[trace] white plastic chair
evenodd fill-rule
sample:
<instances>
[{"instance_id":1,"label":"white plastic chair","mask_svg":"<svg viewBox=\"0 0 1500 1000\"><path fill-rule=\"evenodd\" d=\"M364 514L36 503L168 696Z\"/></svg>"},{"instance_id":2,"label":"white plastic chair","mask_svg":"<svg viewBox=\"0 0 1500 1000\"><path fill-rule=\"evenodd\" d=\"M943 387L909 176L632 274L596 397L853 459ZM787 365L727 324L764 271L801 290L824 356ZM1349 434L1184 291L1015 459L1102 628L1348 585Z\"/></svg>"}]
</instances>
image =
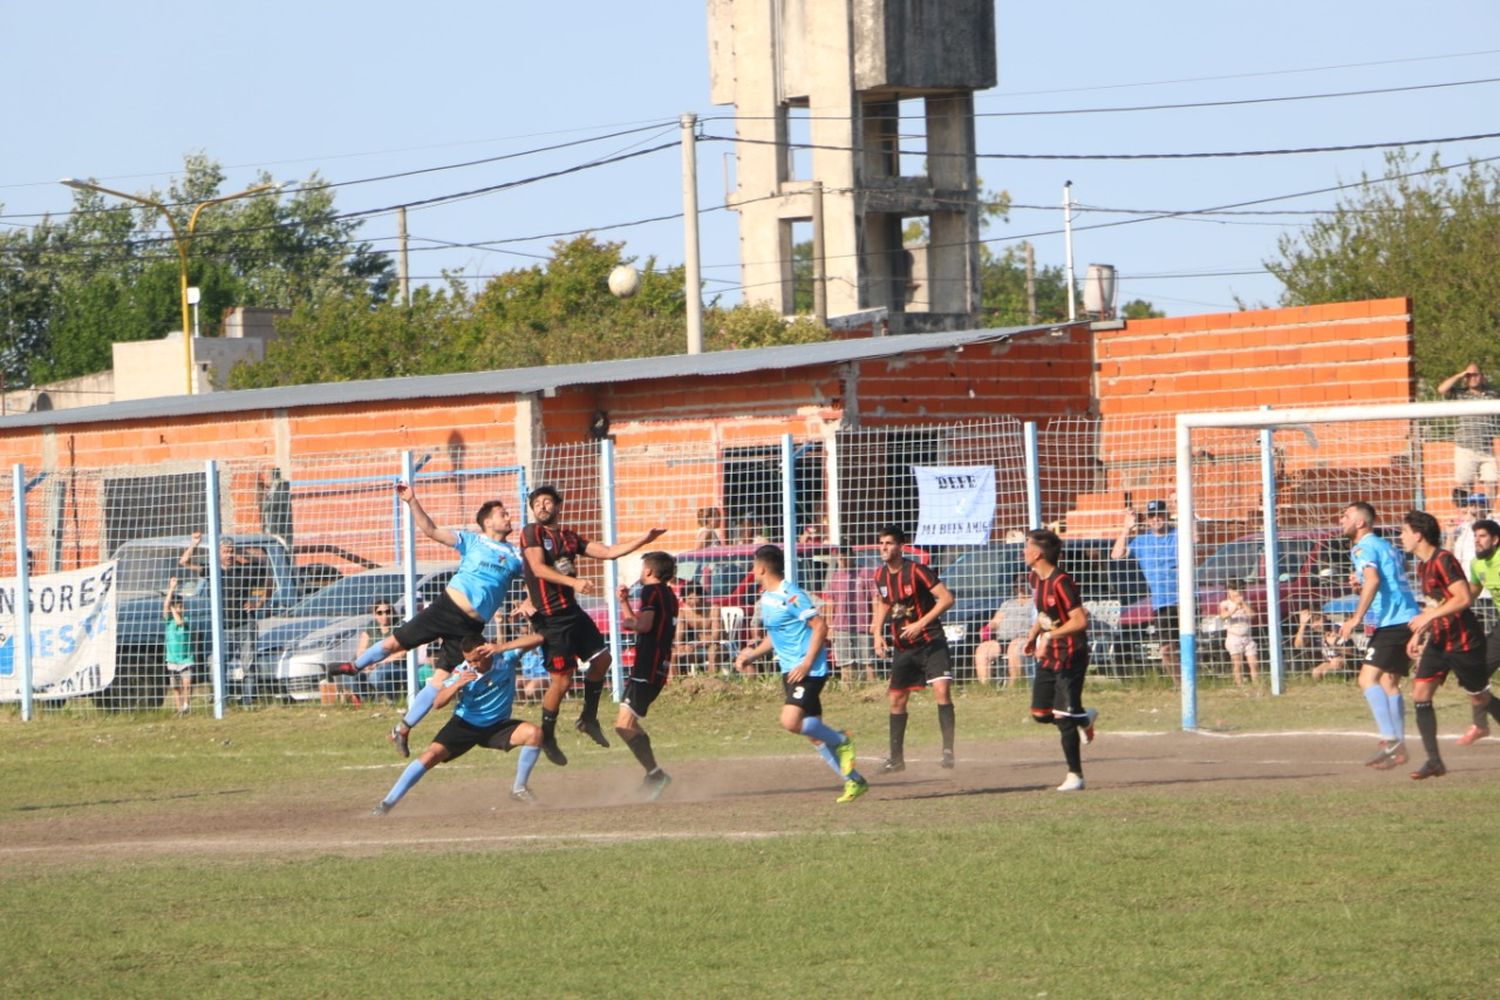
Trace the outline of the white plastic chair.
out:
<instances>
[{"instance_id":1,"label":"white plastic chair","mask_svg":"<svg viewBox=\"0 0 1500 1000\"><path fill-rule=\"evenodd\" d=\"M725 605L720 610L722 629L722 640L729 663L733 663L740 650L739 633L744 624L745 612L741 606ZM731 665L729 672L734 671Z\"/></svg>"}]
</instances>

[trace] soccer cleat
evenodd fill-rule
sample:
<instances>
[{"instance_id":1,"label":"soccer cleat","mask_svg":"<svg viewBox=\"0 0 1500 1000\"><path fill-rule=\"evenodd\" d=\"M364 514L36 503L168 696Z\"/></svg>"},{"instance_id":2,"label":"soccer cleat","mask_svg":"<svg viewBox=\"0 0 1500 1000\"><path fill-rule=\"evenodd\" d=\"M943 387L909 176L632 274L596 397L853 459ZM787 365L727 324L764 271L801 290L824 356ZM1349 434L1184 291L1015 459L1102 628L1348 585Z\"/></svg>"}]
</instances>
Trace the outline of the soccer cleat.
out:
<instances>
[{"instance_id":1,"label":"soccer cleat","mask_svg":"<svg viewBox=\"0 0 1500 1000\"><path fill-rule=\"evenodd\" d=\"M655 801L659 799L673 779L665 772L659 769L657 771L646 776L642 785L642 790L648 801Z\"/></svg>"},{"instance_id":2,"label":"soccer cleat","mask_svg":"<svg viewBox=\"0 0 1500 1000\"><path fill-rule=\"evenodd\" d=\"M382 800L372 810L372 815L379 816L383 816L389 813L393 807Z\"/></svg>"},{"instance_id":3,"label":"soccer cleat","mask_svg":"<svg viewBox=\"0 0 1500 1000\"><path fill-rule=\"evenodd\" d=\"M408 743L409 732L405 733L402 732L399 725L393 727L388 735L388 740L392 743L401 758L409 758L409 741Z\"/></svg>"},{"instance_id":4,"label":"soccer cleat","mask_svg":"<svg viewBox=\"0 0 1500 1000\"><path fill-rule=\"evenodd\" d=\"M568 759L557 743L554 736L543 740L541 747L543 753L551 763L557 766L567 766Z\"/></svg>"},{"instance_id":5,"label":"soccer cleat","mask_svg":"<svg viewBox=\"0 0 1500 1000\"><path fill-rule=\"evenodd\" d=\"M1395 745L1394 741L1382 740L1379 745L1377 751L1365 761L1365 766L1379 769L1383 769L1392 766L1391 762L1392 750Z\"/></svg>"},{"instance_id":6,"label":"soccer cleat","mask_svg":"<svg viewBox=\"0 0 1500 1000\"><path fill-rule=\"evenodd\" d=\"M579 718L575 723L574 727L577 732L586 735L598 745L607 748L611 745L604 735L599 722L594 718Z\"/></svg>"},{"instance_id":7,"label":"soccer cleat","mask_svg":"<svg viewBox=\"0 0 1500 1000\"><path fill-rule=\"evenodd\" d=\"M885 774L899 773L905 770L905 764L903 760L891 758L884 761L880 767L880 773Z\"/></svg>"},{"instance_id":8,"label":"soccer cleat","mask_svg":"<svg viewBox=\"0 0 1500 1000\"><path fill-rule=\"evenodd\" d=\"M833 748L835 755L840 767L840 773L846 777L854 771L856 760L854 743L852 737L848 731L843 731L844 742Z\"/></svg>"},{"instance_id":9,"label":"soccer cleat","mask_svg":"<svg viewBox=\"0 0 1500 1000\"><path fill-rule=\"evenodd\" d=\"M1398 741L1392 744L1390 751L1392 766L1399 766L1407 763L1408 757L1407 751L1403 742Z\"/></svg>"},{"instance_id":10,"label":"soccer cleat","mask_svg":"<svg viewBox=\"0 0 1500 1000\"><path fill-rule=\"evenodd\" d=\"M1079 774L1070 771L1064 781L1055 789L1060 792L1071 792L1085 789L1085 783L1083 777Z\"/></svg>"},{"instance_id":11,"label":"soccer cleat","mask_svg":"<svg viewBox=\"0 0 1500 1000\"><path fill-rule=\"evenodd\" d=\"M851 802L865 794L869 789L868 782L863 780L846 780L844 787L844 792L836 800L837 804Z\"/></svg>"},{"instance_id":12,"label":"soccer cleat","mask_svg":"<svg viewBox=\"0 0 1500 1000\"><path fill-rule=\"evenodd\" d=\"M942 753L940 765L943 769L954 769L955 765L955 757L953 751L944 749Z\"/></svg>"},{"instance_id":13,"label":"soccer cleat","mask_svg":"<svg viewBox=\"0 0 1500 1000\"><path fill-rule=\"evenodd\" d=\"M1093 743L1096 737L1095 730L1095 723L1099 714L1097 709L1090 708L1085 711L1087 719L1086 723L1080 730L1083 745L1087 745Z\"/></svg>"},{"instance_id":14,"label":"soccer cleat","mask_svg":"<svg viewBox=\"0 0 1500 1000\"><path fill-rule=\"evenodd\" d=\"M527 788L524 787L520 789L513 789L510 793L510 799L517 802L530 806L538 805L538 801L532 792Z\"/></svg>"},{"instance_id":15,"label":"soccer cleat","mask_svg":"<svg viewBox=\"0 0 1500 1000\"><path fill-rule=\"evenodd\" d=\"M1423 780L1428 778L1441 777L1446 774L1446 768L1440 760L1430 759L1424 763L1420 769L1411 773L1410 777L1414 780Z\"/></svg>"},{"instance_id":16,"label":"soccer cleat","mask_svg":"<svg viewBox=\"0 0 1500 1000\"><path fill-rule=\"evenodd\" d=\"M327 674L330 679L335 676L344 675L352 675L359 672L352 662L344 662L343 663L329 664L327 667Z\"/></svg>"},{"instance_id":17,"label":"soccer cleat","mask_svg":"<svg viewBox=\"0 0 1500 1000\"><path fill-rule=\"evenodd\" d=\"M1457 746L1468 746L1490 735L1490 731L1487 727L1483 727L1476 725L1471 725L1469 729L1457 739Z\"/></svg>"}]
</instances>

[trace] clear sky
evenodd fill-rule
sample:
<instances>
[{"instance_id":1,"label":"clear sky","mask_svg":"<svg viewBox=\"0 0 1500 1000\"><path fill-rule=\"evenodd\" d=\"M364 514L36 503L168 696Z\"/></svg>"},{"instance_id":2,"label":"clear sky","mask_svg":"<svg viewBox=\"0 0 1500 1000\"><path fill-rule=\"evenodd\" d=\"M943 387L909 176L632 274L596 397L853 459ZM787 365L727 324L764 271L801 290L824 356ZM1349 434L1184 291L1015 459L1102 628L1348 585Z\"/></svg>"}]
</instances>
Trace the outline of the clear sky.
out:
<instances>
[{"instance_id":1,"label":"clear sky","mask_svg":"<svg viewBox=\"0 0 1500 1000\"><path fill-rule=\"evenodd\" d=\"M322 178L343 182L497 156L655 123L659 127L553 152L339 188L340 211L370 210L501 184L672 141L679 114L728 115L732 109L709 106L705 3L451 3L435 7L379 0L350 4L265 0L250 6L179 2L39 4L0 0L1 226L30 225L29 213L67 211L72 196L56 179L76 175L133 191L166 186L188 152L202 151L225 165L234 191L264 168L280 179ZM1140 4L997 4L999 85L976 98L981 114L1272 98L1500 78L1500 4L1485 0L1419 5L1391 0L1269 0L1247 5L1156 0ZM980 118L976 127L980 153L1144 153L1249 150L1392 142L1500 132L1500 82L1395 93L1194 109ZM985 233L994 246L1033 232L1040 265L1062 263L1060 192L1068 179L1081 205L1115 209L1192 210L1328 187L1382 171L1382 149L1286 156L1192 160L980 161L983 181L1024 206ZM480 277L530 263L552 240L531 238L489 249L443 246L528 237L681 212L680 152L676 149L410 213L413 276L437 276L445 268ZM1260 269L1280 235L1306 216L1246 215L1151 221L1093 231L1083 227L1130 216L1084 211L1076 217L1075 263L1112 262L1121 275L1120 301L1146 297L1172 315L1233 309L1236 295L1251 305L1277 302L1280 286ZM737 301L736 215L720 209L702 217L702 258L709 294ZM682 261L682 222L676 219L599 233L627 243L627 252L673 264ZM726 142L699 145L700 206L723 205ZM1419 147L1450 162L1500 155L1500 139ZM393 247L394 217L371 215L360 235L383 250ZM1335 194L1321 194L1253 207L1310 210L1332 206ZM703 133L732 136L731 121L707 121Z\"/></svg>"}]
</instances>

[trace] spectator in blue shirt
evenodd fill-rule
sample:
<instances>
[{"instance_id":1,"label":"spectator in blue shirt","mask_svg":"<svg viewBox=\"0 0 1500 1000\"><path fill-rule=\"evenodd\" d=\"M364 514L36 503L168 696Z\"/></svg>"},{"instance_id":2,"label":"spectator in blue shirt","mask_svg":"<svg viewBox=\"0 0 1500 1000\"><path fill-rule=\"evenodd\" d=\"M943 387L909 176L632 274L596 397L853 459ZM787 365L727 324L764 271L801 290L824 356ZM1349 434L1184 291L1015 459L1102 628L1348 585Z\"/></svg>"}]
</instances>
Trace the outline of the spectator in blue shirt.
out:
<instances>
[{"instance_id":1,"label":"spectator in blue shirt","mask_svg":"<svg viewBox=\"0 0 1500 1000\"><path fill-rule=\"evenodd\" d=\"M1153 612L1153 620L1160 643L1163 669L1177 682L1179 672L1177 647L1179 615L1178 580L1178 532L1170 524L1167 501L1155 498L1146 505L1144 532L1139 531L1139 522L1134 509L1127 510L1122 529L1111 550L1111 559L1124 559L1127 554L1135 558L1147 583Z\"/></svg>"}]
</instances>

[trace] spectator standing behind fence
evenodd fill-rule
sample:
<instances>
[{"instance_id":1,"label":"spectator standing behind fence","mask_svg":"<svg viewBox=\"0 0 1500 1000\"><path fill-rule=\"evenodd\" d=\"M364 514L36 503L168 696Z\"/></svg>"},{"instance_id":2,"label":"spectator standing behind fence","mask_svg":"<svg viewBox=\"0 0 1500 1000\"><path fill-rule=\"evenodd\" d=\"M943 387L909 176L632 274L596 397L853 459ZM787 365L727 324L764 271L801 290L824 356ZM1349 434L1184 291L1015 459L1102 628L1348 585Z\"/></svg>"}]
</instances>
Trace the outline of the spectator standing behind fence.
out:
<instances>
[{"instance_id":1,"label":"spectator standing behind fence","mask_svg":"<svg viewBox=\"0 0 1500 1000\"><path fill-rule=\"evenodd\" d=\"M1422 767L1410 775L1415 781L1442 776L1447 772L1438 749L1436 714L1431 700L1450 672L1455 676L1461 689L1469 695L1476 727L1487 722L1487 715L1500 719L1500 705L1489 692L1490 669L1487 664L1483 633L1471 608L1472 596L1464 570L1450 552L1440 548L1441 534L1436 518L1424 511L1409 511L1404 518L1400 536L1401 546L1419 560L1421 592L1427 607L1410 621L1409 655L1418 660L1413 687L1415 717L1427 757ZM1422 649L1419 644L1430 631L1430 639Z\"/></svg>"},{"instance_id":2,"label":"spectator standing behind fence","mask_svg":"<svg viewBox=\"0 0 1500 1000\"><path fill-rule=\"evenodd\" d=\"M257 679L253 661L254 646L257 630L254 614L266 605L268 591L265 568L256 561L241 553L233 541L224 538L219 545L219 554L224 635L223 639L224 671L227 676L237 666L243 670L239 698L243 705L250 705L254 699ZM207 577L209 573L208 568L197 563L193 557L202 540L202 532L193 532L189 544L179 558L179 566Z\"/></svg>"},{"instance_id":3,"label":"spectator standing behind fence","mask_svg":"<svg viewBox=\"0 0 1500 1000\"><path fill-rule=\"evenodd\" d=\"M722 533L723 521L723 516L720 508L713 506L707 506L698 508L697 517L698 528L695 539L695 547L700 548L708 548L722 546L726 543Z\"/></svg>"},{"instance_id":4,"label":"spectator standing behind fence","mask_svg":"<svg viewBox=\"0 0 1500 1000\"><path fill-rule=\"evenodd\" d=\"M165 665L168 672L174 679L172 686L176 714L180 716L189 713L192 676L194 662L190 629L182 598L177 592L179 581L174 575L169 581L163 604Z\"/></svg>"},{"instance_id":5,"label":"spectator standing behind fence","mask_svg":"<svg viewBox=\"0 0 1500 1000\"><path fill-rule=\"evenodd\" d=\"M1176 684L1178 677L1178 532L1170 525L1167 502L1158 498L1147 503L1145 518L1147 531L1138 532L1138 519L1134 510L1127 510L1123 526L1111 549L1111 559L1124 559L1128 554L1135 558L1147 583L1153 612L1153 621L1160 644L1163 669Z\"/></svg>"},{"instance_id":6,"label":"spectator standing behind fence","mask_svg":"<svg viewBox=\"0 0 1500 1000\"><path fill-rule=\"evenodd\" d=\"M827 618L832 636L834 654L842 680L846 683L861 679L871 683L875 679L873 638L870 633L871 613L875 593L873 578L868 574L861 574L851 566L849 556L842 551L836 554L834 570L829 574L822 612Z\"/></svg>"},{"instance_id":7,"label":"spectator standing behind fence","mask_svg":"<svg viewBox=\"0 0 1500 1000\"><path fill-rule=\"evenodd\" d=\"M1024 668L1027 634L1036 615L1033 590L1027 575L1020 575L1016 578L1013 596L999 606L990 620L979 632L980 641L975 650L975 662L976 676L980 683L990 683L994 665L1004 652L1008 668L1008 684L1013 685L1018 683Z\"/></svg>"},{"instance_id":8,"label":"spectator standing behind fence","mask_svg":"<svg viewBox=\"0 0 1500 1000\"><path fill-rule=\"evenodd\" d=\"M951 693L953 674L951 657L940 616L954 604L954 597L933 569L906 558L903 549L908 537L901 528L891 525L878 530L878 550L883 563L874 572L875 597L872 606L871 629L875 654L883 659L890 649L892 657L889 685L889 755L882 767L883 774L904 770L904 741L910 692L932 685L942 740L941 767L954 768L955 711Z\"/></svg>"},{"instance_id":9,"label":"spectator standing behind fence","mask_svg":"<svg viewBox=\"0 0 1500 1000\"><path fill-rule=\"evenodd\" d=\"M1455 437L1454 503L1459 505L1469 493L1480 492L1482 483L1490 495L1494 495L1497 487L1497 465L1494 450L1494 439L1500 432L1500 414L1482 414L1459 417ZM1466 368L1444 380L1438 387L1438 394L1449 400L1462 401L1500 399L1500 394L1484 376L1477 363L1471 362Z\"/></svg>"},{"instance_id":10,"label":"spectator standing behind fence","mask_svg":"<svg viewBox=\"0 0 1500 1000\"><path fill-rule=\"evenodd\" d=\"M1500 529L1500 523L1488 518L1474 522L1473 529L1475 554L1469 563L1469 588L1474 602L1478 602L1482 594L1488 591L1493 599L1493 595L1500 591ZM1487 671L1491 677L1500 666L1500 623L1491 627L1484 641ZM1472 727L1458 739L1458 745L1465 746L1491 735L1487 719L1476 707Z\"/></svg>"},{"instance_id":11,"label":"spectator standing behind fence","mask_svg":"<svg viewBox=\"0 0 1500 1000\"><path fill-rule=\"evenodd\" d=\"M1239 582L1235 581L1227 585L1225 599L1219 604L1218 615L1225 629L1225 648L1231 658L1233 680L1236 687L1244 684L1244 670L1248 666L1249 678L1252 685L1257 685L1259 680L1257 647L1253 635L1253 613Z\"/></svg>"},{"instance_id":12,"label":"spectator standing behind fence","mask_svg":"<svg viewBox=\"0 0 1500 1000\"><path fill-rule=\"evenodd\" d=\"M1468 566L1475 556L1474 526L1477 521L1489 517L1489 496L1484 493L1471 493L1465 498L1457 519L1445 538L1446 545L1463 566Z\"/></svg>"}]
</instances>

